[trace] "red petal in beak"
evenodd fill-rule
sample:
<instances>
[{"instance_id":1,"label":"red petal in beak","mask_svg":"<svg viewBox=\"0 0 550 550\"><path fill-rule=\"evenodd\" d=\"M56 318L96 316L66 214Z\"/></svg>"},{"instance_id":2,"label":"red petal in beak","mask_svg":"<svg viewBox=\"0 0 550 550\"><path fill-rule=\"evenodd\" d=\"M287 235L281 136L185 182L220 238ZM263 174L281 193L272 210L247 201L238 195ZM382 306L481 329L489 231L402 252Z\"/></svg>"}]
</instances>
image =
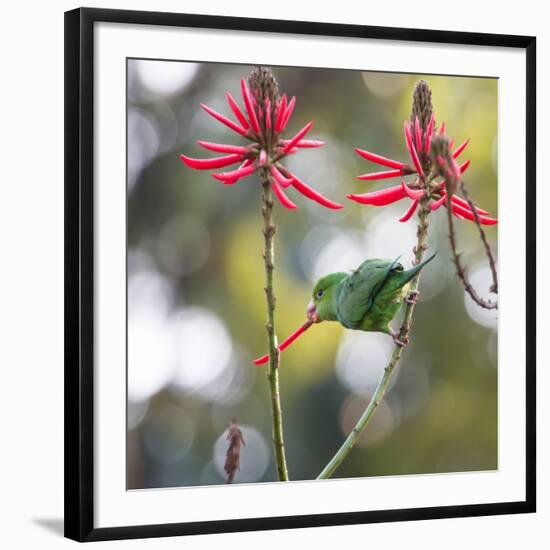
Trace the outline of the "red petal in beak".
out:
<instances>
[{"instance_id":1,"label":"red petal in beak","mask_svg":"<svg viewBox=\"0 0 550 550\"><path fill-rule=\"evenodd\" d=\"M284 340L278 347L279 351L281 352L285 349L295 340L302 334L307 330L308 330L313 323L310 319L301 326ZM261 365L267 363L269 359L269 353L263 356L254 360L254 365Z\"/></svg>"}]
</instances>

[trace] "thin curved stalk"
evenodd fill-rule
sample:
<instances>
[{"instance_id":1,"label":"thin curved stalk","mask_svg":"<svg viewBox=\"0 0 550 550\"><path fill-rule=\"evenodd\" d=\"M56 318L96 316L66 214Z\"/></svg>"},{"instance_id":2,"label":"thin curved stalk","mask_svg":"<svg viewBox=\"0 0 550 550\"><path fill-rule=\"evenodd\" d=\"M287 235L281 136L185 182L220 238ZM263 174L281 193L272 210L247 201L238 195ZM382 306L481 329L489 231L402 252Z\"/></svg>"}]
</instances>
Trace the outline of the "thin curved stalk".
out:
<instances>
[{"instance_id":1,"label":"thin curved stalk","mask_svg":"<svg viewBox=\"0 0 550 550\"><path fill-rule=\"evenodd\" d=\"M349 454L370 422L374 414L385 395L395 369L401 357L403 350L403 346L396 344L389 361L370 401L365 410L344 442L316 479L329 479ZM420 263L428 247L427 243L428 231L428 218L429 212L428 201L425 197L420 203L419 220L417 231L417 243L413 251L415 258L415 265ZM407 342L411 330L415 302L407 303L403 322L400 329L400 341ZM420 273L411 282L411 292L417 291L419 285Z\"/></svg>"},{"instance_id":2,"label":"thin curved stalk","mask_svg":"<svg viewBox=\"0 0 550 550\"><path fill-rule=\"evenodd\" d=\"M454 263L457 270L457 275L464 288L475 302L481 307L487 309L498 309L498 304L496 301L486 300L479 295L467 277L466 270L461 261L459 252L458 252L452 212L451 213L450 197L448 197L447 214L449 238L450 246ZM470 197L465 185L461 179L460 184L461 190L473 213L475 223L478 228L488 261L492 276L492 284L489 291L498 294L498 283L496 265L492 252L485 233L481 225L478 212Z\"/></svg>"},{"instance_id":3,"label":"thin curved stalk","mask_svg":"<svg viewBox=\"0 0 550 550\"><path fill-rule=\"evenodd\" d=\"M263 254L265 269L266 283L265 288L267 311L267 322L266 327L268 338L269 364L267 371L267 377L269 382L272 417L272 433L278 477L279 481L289 481L286 461L283 430L282 411L279 386L279 366L280 358L277 346L275 326L275 306L276 302L273 284L274 258L274 239L276 228L273 222L273 200L270 175L267 168L262 168L260 174L262 189L262 212L264 223L263 229L264 241L264 250Z\"/></svg>"}]
</instances>

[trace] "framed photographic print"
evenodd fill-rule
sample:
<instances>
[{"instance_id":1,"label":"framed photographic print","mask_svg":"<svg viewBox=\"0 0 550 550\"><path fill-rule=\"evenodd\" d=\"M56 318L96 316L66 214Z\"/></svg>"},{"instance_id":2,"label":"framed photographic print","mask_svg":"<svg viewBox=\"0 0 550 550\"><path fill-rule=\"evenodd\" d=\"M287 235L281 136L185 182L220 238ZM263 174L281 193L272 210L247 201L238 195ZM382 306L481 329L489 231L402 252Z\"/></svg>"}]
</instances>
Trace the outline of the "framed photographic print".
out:
<instances>
[{"instance_id":1,"label":"framed photographic print","mask_svg":"<svg viewBox=\"0 0 550 550\"><path fill-rule=\"evenodd\" d=\"M65 536L82 541L533 512L535 504L535 38L528 37L84 8L65 13L66 373Z\"/></svg>"}]
</instances>

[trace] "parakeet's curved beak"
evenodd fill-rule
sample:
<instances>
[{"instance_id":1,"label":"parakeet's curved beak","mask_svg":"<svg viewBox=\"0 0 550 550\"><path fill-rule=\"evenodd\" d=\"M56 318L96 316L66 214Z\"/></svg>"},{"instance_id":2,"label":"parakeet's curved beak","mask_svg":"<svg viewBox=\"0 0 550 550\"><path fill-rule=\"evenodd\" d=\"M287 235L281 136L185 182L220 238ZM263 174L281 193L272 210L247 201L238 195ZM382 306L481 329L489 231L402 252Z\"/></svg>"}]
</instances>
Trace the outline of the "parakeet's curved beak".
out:
<instances>
[{"instance_id":1,"label":"parakeet's curved beak","mask_svg":"<svg viewBox=\"0 0 550 550\"><path fill-rule=\"evenodd\" d=\"M315 305L313 301L311 301L308 305L306 314L308 319L313 323L317 323L321 322L321 320L318 315Z\"/></svg>"}]
</instances>

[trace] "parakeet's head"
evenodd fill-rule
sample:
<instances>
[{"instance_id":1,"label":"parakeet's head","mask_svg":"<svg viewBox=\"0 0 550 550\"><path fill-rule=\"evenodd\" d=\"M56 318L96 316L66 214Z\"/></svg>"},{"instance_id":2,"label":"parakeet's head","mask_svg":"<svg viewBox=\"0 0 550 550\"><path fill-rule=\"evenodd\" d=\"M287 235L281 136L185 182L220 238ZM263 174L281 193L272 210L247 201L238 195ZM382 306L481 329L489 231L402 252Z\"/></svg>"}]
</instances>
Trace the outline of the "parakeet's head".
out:
<instances>
[{"instance_id":1,"label":"parakeet's head","mask_svg":"<svg viewBox=\"0 0 550 550\"><path fill-rule=\"evenodd\" d=\"M348 274L341 272L337 272L325 276L318 280L314 287L312 294L312 299L309 304L307 310L307 316L310 321L317 323L323 321L337 320L336 309L336 302L337 298L336 291L340 283Z\"/></svg>"}]
</instances>

